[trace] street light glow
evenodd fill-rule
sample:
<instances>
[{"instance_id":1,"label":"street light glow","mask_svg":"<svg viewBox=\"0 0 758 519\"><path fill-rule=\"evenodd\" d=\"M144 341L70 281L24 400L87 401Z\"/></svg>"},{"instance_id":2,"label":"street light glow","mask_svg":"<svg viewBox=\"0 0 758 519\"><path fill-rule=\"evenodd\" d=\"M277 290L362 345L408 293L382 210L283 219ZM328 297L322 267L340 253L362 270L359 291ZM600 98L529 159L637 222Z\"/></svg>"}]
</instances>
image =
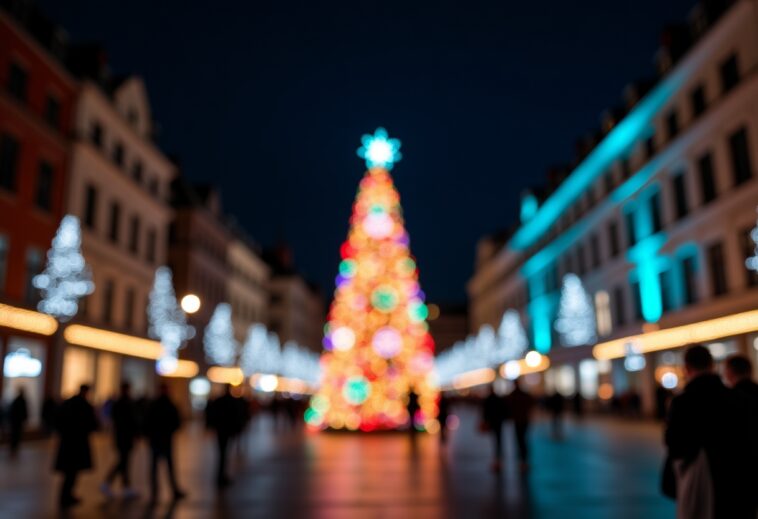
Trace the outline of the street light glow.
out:
<instances>
[{"instance_id":1,"label":"street light glow","mask_svg":"<svg viewBox=\"0 0 758 519\"><path fill-rule=\"evenodd\" d=\"M201 307L201 303L200 299L197 295L193 294L186 294L181 300L180 304L183 311L188 314L193 314L197 312Z\"/></svg>"}]
</instances>

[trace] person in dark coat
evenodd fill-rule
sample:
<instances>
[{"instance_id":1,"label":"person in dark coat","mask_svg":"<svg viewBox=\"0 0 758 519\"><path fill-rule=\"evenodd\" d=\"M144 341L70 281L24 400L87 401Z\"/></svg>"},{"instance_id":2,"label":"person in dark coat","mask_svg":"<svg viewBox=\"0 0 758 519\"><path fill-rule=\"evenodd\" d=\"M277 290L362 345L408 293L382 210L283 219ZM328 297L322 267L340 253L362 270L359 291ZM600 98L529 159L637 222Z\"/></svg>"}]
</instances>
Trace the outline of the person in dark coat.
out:
<instances>
[{"instance_id":1,"label":"person in dark coat","mask_svg":"<svg viewBox=\"0 0 758 519\"><path fill-rule=\"evenodd\" d=\"M67 508L76 504L81 501L72 494L79 472L92 468L92 459L89 435L99 427L94 408L88 401L89 386L85 384L80 387L79 393L63 402L60 407L56 421L56 426L59 437L59 442L55 465L55 470L63 474L59 503L62 508Z\"/></svg>"},{"instance_id":2,"label":"person in dark coat","mask_svg":"<svg viewBox=\"0 0 758 519\"><path fill-rule=\"evenodd\" d=\"M503 437L502 432L504 423L508 414L505 400L494 392L494 388L490 388L489 394L484 399L482 405L482 420L485 426L493 436L495 450L494 453L495 458L492 464L492 470L496 472L500 471L502 467L503 447Z\"/></svg>"},{"instance_id":3,"label":"person in dark coat","mask_svg":"<svg viewBox=\"0 0 758 519\"><path fill-rule=\"evenodd\" d=\"M552 432L554 438L562 439L563 433L563 416L565 404L565 398L560 392L556 391L548 397L545 403L548 410L551 416Z\"/></svg>"},{"instance_id":4,"label":"person in dark coat","mask_svg":"<svg viewBox=\"0 0 758 519\"><path fill-rule=\"evenodd\" d=\"M18 453L25 424L28 418L28 408L25 396L24 389L20 388L16 396L9 406L8 415L8 420L10 436L10 451L11 457L16 457Z\"/></svg>"},{"instance_id":5,"label":"person in dark coat","mask_svg":"<svg viewBox=\"0 0 758 519\"><path fill-rule=\"evenodd\" d=\"M704 452L712 482L713 517L736 519L756 518L756 502L754 497L756 460L754 442L755 431L748 400L744 396L728 389L714 371L712 358L708 349L701 345L689 347L684 356L685 370L688 381L683 392L672 400L668 413L665 438L670 463L686 467L697 459L700 453ZM683 499L681 492L677 492L677 499Z\"/></svg>"},{"instance_id":6,"label":"person in dark coat","mask_svg":"<svg viewBox=\"0 0 758 519\"><path fill-rule=\"evenodd\" d=\"M447 439L447 424L448 418L450 414L450 398L443 393L441 393L438 408L438 421L440 428L440 440L442 444L446 443Z\"/></svg>"},{"instance_id":7,"label":"person in dark coat","mask_svg":"<svg viewBox=\"0 0 758 519\"><path fill-rule=\"evenodd\" d=\"M417 432L415 425L415 417L420 408L419 401L419 397L417 393L411 388L408 395L408 401L406 406L409 418L409 430L412 436Z\"/></svg>"},{"instance_id":8,"label":"person in dark coat","mask_svg":"<svg viewBox=\"0 0 758 519\"><path fill-rule=\"evenodd\" d=\"M130 384L124 381L120 388L120 396L113 403L111 407L111 418L115 445L118 457L117 461L101 486L101 491L108 497L113 497L111 486L115 479L120 476L123 488L124 497L129 498L137 497L137 493L131 487L130 483L129 464L132 452L139 430L135 406L130 394Z\"/></svg>"},{"instance_id":9,"label":"person in dark coat","mask_svg":"<svg viewBox=\"0 0 758 519\"><path fill-rule=\"evenodd\" d=\"M178 486L176 478L173 460L173 436L180 426L180 419L178 409L169 397L167 385L161 384L158 397L149 403L145 416L144 429L150 445L151 451L151 496L150 503L154 504L158 497L158 479L157 474L159 461L165 462L174 500L182 499L186 495Z\"/></svg>"},{"instance_id":10,"label":"person in dark coat","mask_svg":"<svg viewBox=\"0 0 758 519\"><path fill-rule=\"evenodd\" d=\"M725 364L724 374L728 384L736 391L743 394L749 398L756 404L758 404L758 383L752 380L753 367L751 362L745 355L733 355L726 359Z\"/></svg>"},{"instance_id":11,"label":"person in dark coat","mask_svg":"<svg viewBox=\"0 0 758 519\"><path fill-rule=\"evenodd\" d=\"M216 483L219 488L227 486L231 483L226 468L229 441L241 431L243 419L239 402L231 393L231 386L226 384L223 395L210 402L207 411L207 423L209 427L215 430L217 441L217 449L218 455L217 462Z\"/></svg>"},{"instance_id":12,"label":"person in dark coat","mask_svg":"<svg viewBox=\"0 0 758 519\"><path fill-rule=\"evenodd\" d=\"M527 435L535 402L534 397L530 394L522 389L519 379L515 379L513 389L507 397L507 404L514 427L514 431L516 439L521 470L528 470L528 448Z\"/></svg>"}]
</instances>

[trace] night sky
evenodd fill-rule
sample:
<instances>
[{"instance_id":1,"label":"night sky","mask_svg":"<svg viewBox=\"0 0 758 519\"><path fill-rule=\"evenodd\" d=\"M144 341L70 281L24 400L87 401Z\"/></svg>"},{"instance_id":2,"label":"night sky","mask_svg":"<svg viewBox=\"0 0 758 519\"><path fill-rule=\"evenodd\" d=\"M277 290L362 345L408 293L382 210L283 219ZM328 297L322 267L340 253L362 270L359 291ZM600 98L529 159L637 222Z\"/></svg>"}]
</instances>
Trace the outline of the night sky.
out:
<instances>
[{"instance_id":1,"label":"night sky","mask_svg":"<svg viewBox=\"0 0 758 519\"><path fill-rule=\"evenodd\" d=\"M122 1L41 1L43 9L66 28L73 42L97 41L106 45L114 74L135 73L145 77L163 150L181 157L184 173L193 181L218 183L226 211L236 216L262 246L291 243L298 267L330 294L357 184L365 169L355 153L361 136L381 125L402 142L404 158L392 172L400 191L413 252L418 258L422 284L431 302L464 302L478 238L513 223L521 189L543 182L548 165L571 160L575 139L597 127L602 110L620 103L623 87L630 81L651 75L661 30L668 21L683 22L694 0L606 0L521 2L425 1L327 3L323 2L242 2Z\"/></svg>"}]
</instances>

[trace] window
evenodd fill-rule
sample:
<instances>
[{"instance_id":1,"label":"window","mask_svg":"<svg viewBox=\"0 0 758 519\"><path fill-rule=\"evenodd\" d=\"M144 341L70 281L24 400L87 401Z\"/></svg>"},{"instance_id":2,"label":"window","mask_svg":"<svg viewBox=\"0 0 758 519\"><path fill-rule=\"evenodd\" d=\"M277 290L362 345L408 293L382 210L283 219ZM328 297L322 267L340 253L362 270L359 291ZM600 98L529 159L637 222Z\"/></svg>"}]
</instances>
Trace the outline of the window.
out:
<instances>
[{"instance_id":1,"label":"window","mask_svg":"<svg viewBox=\"0 0 758 519\"><path fill-rule=\"evenodd\" d=\"M108 324L112 324L113 315L113 311L114 295L115 289L113 280L107 280L104 287L103 294L103 310L102 319L104 323Z\"/></svg>"},{"instance_id":2,"label":"window","mask_svg":"<svg viewBox=\"0 0 758 519\"><path fill-rule=\"evenodd\" d=\"M19 153L19 142L14 138L7 134L2 136L2 140L0 140L0 187L10 191L15 191L16 187L16 182Z\"/></svg>"},{"instance_id":3,"label":"window","mask_svg":"<svg viewBox=\"0 0 758 519\"><path fill-rule=\"evenodd\" d=\"M700 116L701 114L705 112L706 106L705 94L704 85L701 84L694 89L693 90L690 95L691 97L691 106L692 110L693 118Z\"/></svg>"},{"instance_id":4,"label":"window","mask_svg":"<svg viewBox=\"0 0 758 519\"><path fill-rule=\"evenodd\" d=\"M613 172L609 171L605 173L604 177L604 181L605 193L609 194L613 191L614 187L614 183Z\"/></svg>"},{"instance_id":5,"label":"window","mask_svg":"<svg viewBox=\"0 0 758 519\"><path fill-rule=\"evenodd\" d=\"M125 296L124 317L124 327L127 329L132 329L134 326L134 308L136 300L135 288L131 287L127 289Z\"/></svg>"},{"instance_id":6,"label":"window","mask_svg":"<svg viewBox=\"0 0 758 519\"><path fill-rule=\"evenodd\" d=\"M736 54L731 54L721 65L720 72L722 87L722 92L726 93L736 86L738 84L740 77Z\"/></svg>"},{"instance_id":7,"label":"window","mask_svg":"<svg viewBox=\"0 0 758 519\"><path fill-rule=\"evenodd\" d=\"M611 334L613 328L611 315L609 294L605 291L597 291L594 298L595 304L596 320L598 333L601 337L605 337Z\"/></svg>"},{"instance_id":8,"label":"window","mask_svg":"<svg viewBox=\"0 0 758 519\"><path fill-rule=\"evenodd\" d=\"M90 140L96 147L101 148L103 143L103 129L101 124L97 122L92 122L90 132Z\"/></svg>"},{"instance_id":9,"label":"window","mask_svg":"<svg viewBox=\"0 0 758 519\"><path fill-rule=\"evenodd\" d=\"M52 198L54 174L53 168L51 164L45 161L41 161L39 165L36 186L35 203L38 208L46 211L50 211L52 207Z\"/></svg>"},{"instance_id":10,"label":"window","mask_svg":"<svg viewBox=\"0 0 758 519\"><path fill-rule=\"evenodd\" d=\"M8 80L8 90L11 95L21 102L26 102L27 96L28 77L26 71L21 66L14 62L10 66Z\"/></svg>"},{"instance_id":11,"label":"window","mask_svg":"<svg viewBox=\"0 0 758 519\"><path fill-rule=\"evenodd\" d=\"M618 225L616 221L611 221L608 226L608 230L610 250L610 254L611 258L615 258L620 252L620 245Z\"/></svg>"},{"instance_id":12,"label":"window","mask_svg":"<svg viewBox=\"0 0 758 519\"><path fill-rule=\"evenodd\" d=\"M590 250L592 265L593 268L599 268L601 263L600 247L598 235L593 233L590 238Z\"/></svg>"},{"instance_id":13,"label":"window","mask_svg":"<svg viewBox=\"0 0 758 519\"><path fill-rule=\"evenodd\" d=\"M749 228L742 231L740 239L743 252L743 256L745 260L752 257L758 256L758 252L756 249L756 241L752 238L753 228ZM746 283L748 287L758 286L758 271L748 268L745 269L746 275Z\"/></svg>"},{"instance_id":14,"label":"window","mask_svg":"<svg viewBox=\"0 0 758 519\"><path fill-rule=\"evenodd\" d=\"M660 192L655 192L649 199L649 204L650 214L652 222L652 234L657 233L661 231L663 227L660 202Z\"/></svg>"},{"instance_id":15,"label":"window","mask_svg":"<svg viewBox=\"0 0 758 519\"><path fill-rule=\"evenodd\" d=\"M637 240L635 229L635 221L634 223L635 216L634 211L629 211L624 214L627 234L627 244L628 248L632 247L636 244Z\"/></svg>"},{"instance_id":16,"label":"window","mask_svg":"<svg viewBox=\"0 0 758 519\"><path fill-rule=\"evenodd\" d=\"M660 272L659 277L659 281L661 293L661 304L663 312L667 312L673 309L673 303L671 295L672 290L671 275L671 270L669 269Z\"/></svg>"},{"instance_id":17,"label":"window","mask_svg":"<svg viewBox=\"0 0 758 519\"><path fill-rule=\"evenodd\" d=\"M119 238L121 210L120 206L118 202L112 202L110 208L110 216L109 235L109 239L114 243L118 243Z\"/></svg>"},{"instance_id":18,"label":"window","mask_svg":"<svg viewBox=\"0 0 758 519\"><path fill-rule=\"evenodd\" d=\"M634 311L634 318L638 321L643 319L642 305L639 282L630 282L630 289L632 294Z\"/></svg>"},{"instance_id":19,"label":"window","mask_svg":"<svg viewBox=\"0 0 758 519\"><path fill-rule=\"evenodd\" d=\"M56 129L60 129L60 114L61 110L60 101L56 97L52 95L48 95L46 99L44 116L46 121L52 128Z\"/></svg>"},{"instance_id":20,"label":"window","mask_svg":"<svg viewBox=\"0 0 758 519\"><path fill-rule=\"evenodd\" d=\"M157 237L155 229L150 229L147 234L146 255L146 260L151 263L154 264L156 260L156 247Z\"/></svg>"},{"instance_id":21,"label":"window","mask_svg":"<svg viewBox=\"0 0 758 519\"><path fill-rule=\"evenodd\" d=\"M698 168L700 179L702 201L703 205L708 204L716 198L716 190L712 156L710 153L705 153L698 161Z\"/></svg>"},{"instance_id":22,"label":"window","mask_svg":"<svg viewBox=\"0 0 758 519\"><path fill-rule=\"evenodd\" d=\"M674 206L676 219L680 219L686 216L689 211L686 188L685 177L684 172L679 172L673 176L672 182L673 186Z\"/></svg>"},{"instance_id":23,"label":"window","mask_svg":"<svg viewBox=\"0 0 758 519\"><path fill-rule=\"evenodd\" d=\"M675 109L671 110L666 117L666 124L668 139L671 140L675 138L679 132L679 124L678 115Z\"/></svg>"},{"instance_id":24,"label":"window","mask_svg":"<svg viewBox=\"0 0 758 519\"><path fill-rule=\"evenodd\" d=\"M697 300L696 277L696 260L694 256L690 256L683 259L681 263L681 269L683 281L683 301L685 305L694 304Z\"/></svg>"},{"instance_id":25,"label":"window","mask_svg":"<svg viewBox=\"0 0 758 519\"><path fill-rule=\"evenodd\" d=\"M752 172L746 129L743 127L730 136L729 141L734 183L735 186L742 184L752 177Z\"/></svg>"},{"instance_id":26,"label":"window","mask_svg":"<svg viewBox=\"0 0 758 519\"><path fill-rule=\"evenodd\" d=\"M648 161L655 155L656 151L656 147L655 138L653 134L645 140L645 156Z\"/></svg>"},{"instance_id":27,"label":"window","mask_svg":"<svg viewBox=\"0 0 758 519\"><path fill-rule=\"evenodd\" d=\"M140 222L138 216L133 216L130 222L129 247L130 252L137 254L139 250L139 244Z\"/></svg>"},{"instance_id":28,"label":"window","mask_svg":"<svg viewBox=\"0 0 758 519\"><path fill-rule=\"evenodd\" d=\"M620 163L622 175L623 180L624 179L628 179L631 175L631 169L630 162L628 158L623 158Z\"/></svg>"},{"instance_id":29,"label":"window","mask_svg":"<svg viewBox=\"0 0 758 519\"><path fill-rule=\"evenodd\" d=\"M615 287L613 291L614 316L614 327L624 326L626 319L626 306L624 298L624 288L620 285Z\"/></svg>"},{"instance_id":30,"label":"window","mask_svg":"<svg viewBox=\"0 0 758 519\"><path fill-rule=\"evenodd\" d=\"M44 265L43 257L43 252L39 249L33 247L26 250L26 271L25 294L25 301L28 305L32 306L39 302L40 296L38 289L33 286L33 278L42 272Z\"/></svg>"},{"instance_id":31,"label":"window","mask_svg":"<svg viewBox=\"0 0 758 519\"><path fill-rule=\"evenodd\" d=\"M3 293L5 289L5 282L8 262L9 244L8 238L4 235L0 234L0 293Z\"/></svg>"},{"instance_id":32,"label":"window","mask_svg":"<svg viewBox=\"0 0 758 519\"><path fill-rule=\"evenodd\" d=\"M152 178L149 183L148 189L150 193L151 194L156 197L160 196L159 195L159 183L157 179L156 178Z\"/></svg>"},{"instance_id":33,"label":"window","mask_svg":"<svg viewBox=\"0 0 758 519\"><path fill-rule=\"evenodd\" d=\"M122 167L124 162L124 148L122 143L118 142L114 145L112 156L113 161L117 166Z\"/></svg>"},{"instance_id":34,"label":"window","mask_svg":"<svg viewBox=\"0 0 758 519\"><path fill-rule=\"evenodd\" d=\"M711 289L714 296L720 296L728 292L723 242L716 242L707 247L707 253L711 282Z\"/></svg>"},{"instance_id":35,"label":"window","mask_svg":"<svg viewBox=\"0 0 758 519\"><path fill-rule=\"evenodd\" d=\"M583 276L586 272L586 266L584 245L583 243L579 243L576 250L578 275Z\"/></svg>"},{"instance_id":36,"label":"window","mask_svg":"<svg viewBox=\"0 0 758 519\"><path fill-rule=\"evenodd\" d=\"M141 184L143 179L143 164L139 161L135 161L132 168L132 176L135 182Z\"/></svg>"},{"instance_id":37,"label":"window","mask_svg":"<svg viewBox=\"0 0 758 519\"><path fill-rule=\"evenodd\" d=\"M96 227L98 194L97 189L92 185L88 185L86 188L85 197L84 220L85 225L91 229L95 229Z\"/></svg>"}]
</instances>

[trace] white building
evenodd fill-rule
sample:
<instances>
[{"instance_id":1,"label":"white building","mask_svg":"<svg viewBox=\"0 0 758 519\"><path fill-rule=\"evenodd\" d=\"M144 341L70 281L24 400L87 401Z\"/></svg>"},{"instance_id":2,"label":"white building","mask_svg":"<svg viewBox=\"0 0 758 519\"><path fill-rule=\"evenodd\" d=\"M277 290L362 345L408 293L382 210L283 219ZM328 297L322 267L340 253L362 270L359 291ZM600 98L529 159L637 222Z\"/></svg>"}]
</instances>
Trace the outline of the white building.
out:
<instances>
[{"instance_id":1,"label":"white building","mask_svg":"<svg viewBox=\"0 0 758 519\"><path fill-rule=\"evenodd\" d=\"M748 232L755 226L758 201L758 38L758 1L736 0L724 13L698 6L691 15L688 31L674 34L671 45L658 53L660 79L649 89L629 88L624 113L605 117L603 134L543 200L524 196L520 225L502 242L489 239L480 242L476 270L468 285L472 331L487 323L495 326L507 308L517 309L530 330L532 347L550 355L553 367L545 376L546 388L593 397L599 393L605 398L631 390L641 394L646 411L653 411L653 390L666 374L665 386L681 385L681 347L694 340L708 343L717 359L734 350L754 354L758 316L744 313L758 308L758 276L745 268L745 259L755 251ZM554 325L560 297L561 280L566 273L578 274L594 303L599 343L562 348ZM644 353L645 367L638 362L623 362L626 354Z\"/></svg>"},{"instance_id":2,"label":"white building","mask_svg":"<svg viewBox=\"0 0 758 519\"><path fill-rule=\"evenodd\" d=\"M144 85L140 78L130 77L107 89L86 79L81 84L74 118L75 138L72 146L66 211L79 217L83 228L83 253L93 273L96 290L85 302L78 318L84 323L134 336L146 337L146 306L156 267L166 263L168 231L172 213L168 201L170 183L175 174L174 166L152 141L152 122L150 108ZM101 401L114 393L122 379L130 380L138 393L149 389L154 371L153 362L69 345L64 354L62 373L62 395L70 395L81 382L95 383L95 399Z\"/></svg>"}]
</instances>

